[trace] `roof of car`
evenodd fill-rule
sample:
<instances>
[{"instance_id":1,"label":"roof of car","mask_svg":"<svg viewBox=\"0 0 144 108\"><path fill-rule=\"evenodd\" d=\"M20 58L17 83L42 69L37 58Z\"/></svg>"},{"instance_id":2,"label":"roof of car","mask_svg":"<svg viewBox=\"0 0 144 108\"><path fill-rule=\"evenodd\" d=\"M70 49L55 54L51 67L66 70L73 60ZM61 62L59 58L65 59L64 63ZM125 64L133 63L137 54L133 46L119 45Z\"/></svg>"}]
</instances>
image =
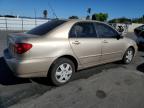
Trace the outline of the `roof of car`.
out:
<instances>
[{"instance_id":1,"label":"roof of car","mask_svg":"<svg viewBox=\"0 0 144 108\"><path fill-rule=\"evenodd\" d=\"M105 23L107 22L102 22L94 20L90 20L78 19L53 19L56 20L61 20L69 22L82 22L80 21L89 22L94 22Z\"/></svg>"},{"instance_id":2,"label":"roof of car","mask_svg":"<svg viewBox=\"0 0 144 108\"><path fill-rule=\"evenodd\" d=\"M78 21L90 22L99 22L101 21L92 20L88 20L76 19L68 19L67 21L80 22ZM103 23L102 21L101 23Z\"/></svg>"},{"instance_id":3,"label":"roof of car","mask_svg":"<svg viewBox=\"0 0 144 108\"><path fill-rule=\"evenodd\" d=\"M107 22L103 22L94 20L89 20L77 19L65 19L64 21L68 22L66 23L71 23L84 22L94 22L106 24L108 25L108 23Z\"/></svg>"}]
</instances>

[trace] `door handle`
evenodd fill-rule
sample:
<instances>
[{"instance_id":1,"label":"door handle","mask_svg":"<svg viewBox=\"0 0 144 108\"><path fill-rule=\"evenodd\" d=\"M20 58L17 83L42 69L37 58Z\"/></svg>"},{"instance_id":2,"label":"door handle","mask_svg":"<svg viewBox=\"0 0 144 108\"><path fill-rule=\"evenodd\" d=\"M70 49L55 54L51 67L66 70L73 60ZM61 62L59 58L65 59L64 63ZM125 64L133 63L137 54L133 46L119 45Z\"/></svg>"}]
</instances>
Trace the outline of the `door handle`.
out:
<instances>
[{"instance_id":1,"label":"door handle","mask_svg":"<svg viewBox=\"0 0 144 108\"><path fill-rule=\"evenodd\" d=\"M108 41L104 40L103 43L108 43Z\"/></svg>"},{"instance_id":2,"label":"door handle","mask_svg":"<svg viewBox=\"0 0 144 108\"><path fill-rule=\"evenodd\" d=\"M72 44L79 45L81 43L79 41L76 41L72 42Z\"/></svg>"}]
</instances>

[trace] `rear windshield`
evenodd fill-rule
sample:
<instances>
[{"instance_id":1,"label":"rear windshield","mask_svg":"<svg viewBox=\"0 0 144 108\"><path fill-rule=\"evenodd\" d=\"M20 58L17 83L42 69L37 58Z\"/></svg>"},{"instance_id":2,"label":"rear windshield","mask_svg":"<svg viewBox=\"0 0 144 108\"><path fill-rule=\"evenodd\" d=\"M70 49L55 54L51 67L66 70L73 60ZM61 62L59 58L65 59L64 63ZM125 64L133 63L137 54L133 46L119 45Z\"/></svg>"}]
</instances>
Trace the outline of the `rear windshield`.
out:
<instances>
[{"instance_id":1,"label":"rear windshield","mask_svg":"<svg viewBox=\"0 0 144 108\"><path fill-rule=\"evenodd\" d=\"M67 21L61 20L57 20L53 21L50 21L39 26L27 32L27 34L39 35L43 35L49 32L55 28L66 22Z\"/></svg>"},{"instance_id":2,"label":"rear windshield","mask_svg":"<svg viewBox=\"0 0 144 108\"><path fill-rule=\"evenodd\" d=\"M139 27L140 30L144 30L144 25L143 25Z\"/></svg>"}]
</instances>

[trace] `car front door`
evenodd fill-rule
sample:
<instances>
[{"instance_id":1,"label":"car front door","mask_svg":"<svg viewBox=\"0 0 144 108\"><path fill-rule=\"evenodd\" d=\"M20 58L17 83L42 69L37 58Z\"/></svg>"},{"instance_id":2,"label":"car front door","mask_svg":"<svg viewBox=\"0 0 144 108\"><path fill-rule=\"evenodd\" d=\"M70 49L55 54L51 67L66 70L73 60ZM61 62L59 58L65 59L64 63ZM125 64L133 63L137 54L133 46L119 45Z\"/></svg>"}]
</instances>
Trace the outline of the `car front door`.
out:
<instances>
[{"instance_id":1,"label":"car front door","mask_svg":"<svg viewBox=\"0 0 144 108\"><path fill-rule=\"evenodd\" d=\"M95 23L95 27L98 35L101 39L102 43L102 53L101 62L105 63L113 61L122 59L123 53L125 46L123 39L122 37L121 39L117 31L113 29L113 28L106 24L100 23Z\"/></svg>"},{"instance_id":2,"label":"car front door","mask_svg":"<svg viewBox=\"0 0 144 108\"><path fill-rule=\"evenodd\" d=\"M73 50L73 51L79 60L83 67L87 67L92 66L98 64L101 56L101 42L99 38L98 39L96 33L95 29L94 24L90 22L81 22L74 24L74 25L71 30L70 33L69 39L71 46Z\"/></svg>"}]
</instances>

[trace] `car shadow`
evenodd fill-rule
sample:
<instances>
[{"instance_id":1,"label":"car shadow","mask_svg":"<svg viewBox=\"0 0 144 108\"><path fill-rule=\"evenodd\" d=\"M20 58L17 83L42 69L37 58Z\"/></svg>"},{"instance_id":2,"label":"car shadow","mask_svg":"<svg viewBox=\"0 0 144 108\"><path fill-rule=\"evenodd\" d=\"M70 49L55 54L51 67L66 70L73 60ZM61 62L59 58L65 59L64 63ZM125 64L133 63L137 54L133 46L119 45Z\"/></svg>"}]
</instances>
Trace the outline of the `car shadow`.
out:
<instances>
[{"instance_id":1,"label":"car shadow","mask_svg":"<svg viewBox=\"0 0 144 108\"><path fill-rule=\"evenodd\" d=\"M143 63L139 65L138 65L136 69L139 71L144 73L144 63ZM144 56L140 56L143 57L144 59Z\"/></svg>"},{"instance_id":2,"label":"car shadow","mask_svg":"<svg viewBox=\"0 0 144 108\"><path fill-rule=\"evenodd\" d=\"M144 48L142 47L138 47L138 51L143 52L144 52Z\"/></svg>"},{"instance_id":3,"label":"car shadow","mask_svg":"<svg viewBox=\"0 0 144 108\"><path fill-rule=\"evenodd\" d=\"M80 70L76 72L75 73L72 79L70 80L73 81L81 79L87 79L92 76L95 75L97 75L103 72L103 70L105 70L119 67L123 67L123 65L119 65L122 63L120 62L112 62L114 63L110 63L101 65L88 68L81 70ZM51 83L50 79L46 78L32 78L31 80L39 84L45 85L48 86L55 86Z\"/></svg>"},{"instance_id":4,"label":"car shadow","mask_svg":"<svg viewBox=\"0 0 144 108\"><path fill-rule=\"evenodd\" d=\"M101 67L101 66L98 67L93 67L85 69L75 72L72 79L71 78L71 82L77 80L82 79L86 79L90 77L91 76L101 73L102 71L102 70L98 68ZM43 78L31 78L31 80L39 84L42 84L43 85L55 87L52 83L50 79L49 78L45 78L41 77ZM94 70L98 69L97 70L97 71Z\"/></svg>"},{"instance_id":5,"label":"car shadow","mask_svg":"<svg viewBox=\"0 0 144 108\"><path fill-rule=\"evenodd\" d=\"M137 70L144 73L144 63L142 64L141 64L137 66Z\"/></svg>"},{"instance_id":6,"label":"car shadow","mask_svg":"<svg viewBox=\"0 0 144 108\"><path fill-rule=\"evenodd\" d=\"M12 74L12 72L9 68L5 62L4 58L2 57L0 57L0 84L5 85L13 85L26 83L30 83L31 81L29 79L25 79L16 77Z\"/></svg>"},{"instance_id":7,"label":"car shadow","mask_svg":"<svg viewBox=\"0 0 144 108\"><path fill-rule=\"evenodd\" d=\"M47 77L38 77L36 78L31 78L31 80L39 84L45 85L48 86L54 86L51 82Z\"/></svg>"}]
</instances>

